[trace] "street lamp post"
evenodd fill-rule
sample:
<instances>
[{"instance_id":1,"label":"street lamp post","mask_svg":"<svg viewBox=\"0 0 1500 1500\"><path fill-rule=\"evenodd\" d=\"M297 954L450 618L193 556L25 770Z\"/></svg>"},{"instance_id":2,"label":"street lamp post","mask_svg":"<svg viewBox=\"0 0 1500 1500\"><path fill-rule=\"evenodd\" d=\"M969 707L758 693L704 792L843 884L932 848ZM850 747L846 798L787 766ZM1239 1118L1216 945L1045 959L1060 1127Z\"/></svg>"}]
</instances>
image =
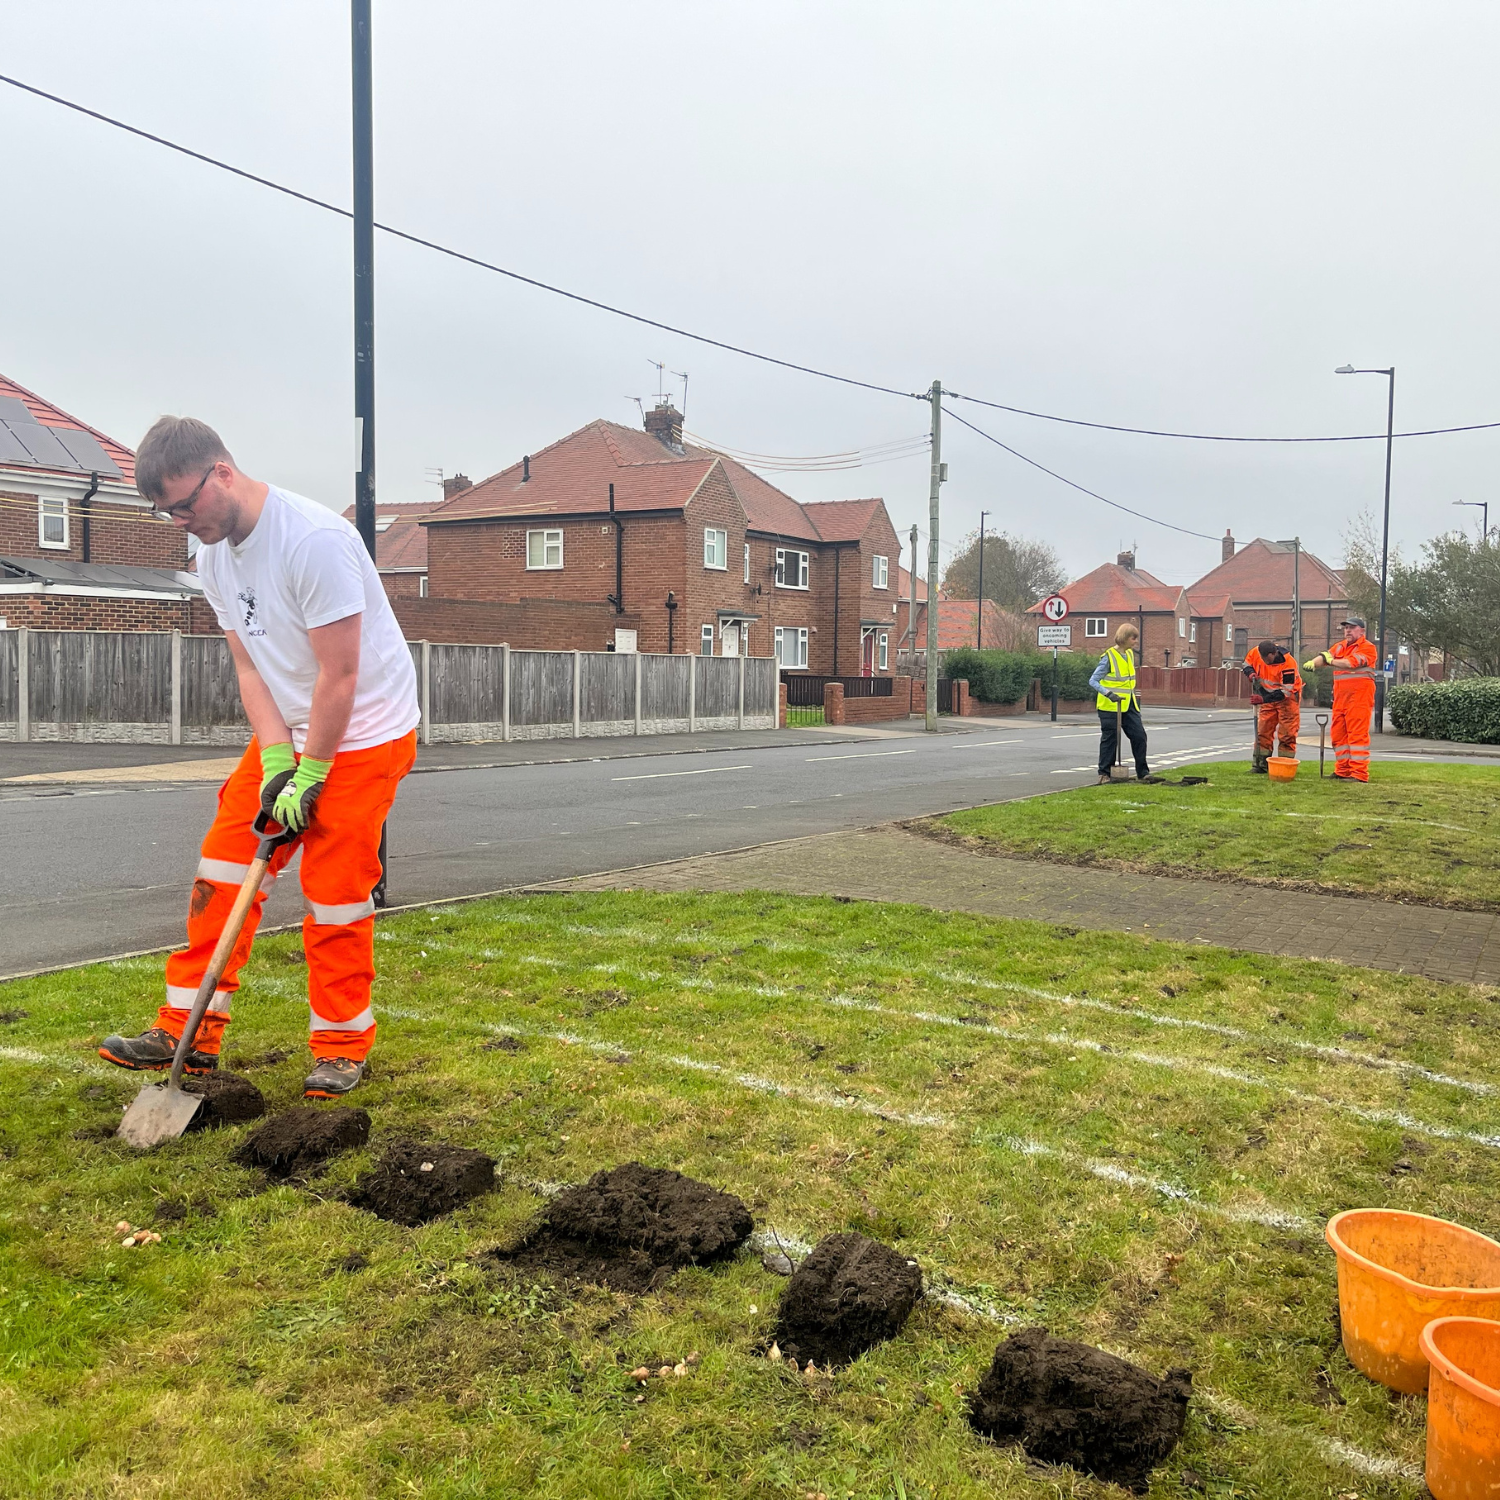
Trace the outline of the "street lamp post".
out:
<instances>
[{"instance_id":1,"label":"street lamp post","mask_svg":"<svg viewBox=\"0 0 1500 1500\"><path fill-rule=\"evenodd\" d=\"M1290 641L1293 656L1300 659L1302 647L1302 641L1300 625L1300 537L1279 541L1278 545L1289 547L1294 551L1294 568Z\"/></svg>"},{"instance_id":2,"label":"street lamp post","mask_svg":"<svg viewBox=\"0 0 1500 1500\"><path fill-rule=\"evenodd\" d=\"M980 517L979 540L976 624L976 649L982 649L982 610L984 598L983 589L985 521L988 513L981 510Z\"/></svg>"},{"instance_id":3,"label":"street lamp post","mask_svg":"<svg viewBox=\"0 0 1500 1500\"><path fill-rule=\"evenodd\" d=\"M1347 365L1336 368L1335 374L1375 373L1388 377L1388 413L1380 581L1380 597L1377 647L1378 663L1374 725L1376 732L1383 733L1386 678L1385 651L1390 495L1393 437L1395 368L1359 369Z\"/></svg>"},{"instance_id":4,"label":"street lamp post","mask_svg":"<svg viewBox=\"0 0 1500 1500\"><path fill-rule=\"evenodd\" d=\"M1488 536L1487 509L1488 510L1487 502L1472 502L1457 500L1451 503L1457 506L1466 506L1482 508L1482 539L1487 542Z\"/></svg>"}]
</instances>

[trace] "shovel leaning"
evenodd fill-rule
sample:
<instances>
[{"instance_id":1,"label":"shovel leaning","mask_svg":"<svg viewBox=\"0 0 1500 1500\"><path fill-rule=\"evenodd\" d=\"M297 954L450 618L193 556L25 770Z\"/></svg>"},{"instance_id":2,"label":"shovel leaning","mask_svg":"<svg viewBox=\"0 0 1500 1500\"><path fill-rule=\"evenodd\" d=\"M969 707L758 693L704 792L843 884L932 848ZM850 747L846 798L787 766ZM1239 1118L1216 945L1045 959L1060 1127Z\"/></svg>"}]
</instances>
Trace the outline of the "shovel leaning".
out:
<instances>
[{"instance_id":1,"label":"shovel leaning","mask_svg":"<svg viewBox=\"0 0 1500 1500\"><path fill-rule=\"evenodd\" d=\"M299 836L285 829L270 833L271 821L263 811L254 820L253 830L261 839L211 957L173 1056L168 1082L145 1087L127 1109L116 1134L135 1148L145 1149L184 1133L204 1101L201 1096L187 1093L180 1086L185 1059L195 1043L199 1027L240 936L247 917L275 850Z\"/></svg>"},{"instance_id":2,"label":"shovel leaning","mask_svg":"<svg viewBox=\"0 0 1500 1500\"><path fill-rule=\"evenodd\" d=\"M1326 732L1330 717L1328 713L1320 713L1315 715L1315 719L1319 726L1320 734L1319 762L1320 768L1320 779L1324 779L1324 773L1326 746Z\"/></svg>"}]
</instances>

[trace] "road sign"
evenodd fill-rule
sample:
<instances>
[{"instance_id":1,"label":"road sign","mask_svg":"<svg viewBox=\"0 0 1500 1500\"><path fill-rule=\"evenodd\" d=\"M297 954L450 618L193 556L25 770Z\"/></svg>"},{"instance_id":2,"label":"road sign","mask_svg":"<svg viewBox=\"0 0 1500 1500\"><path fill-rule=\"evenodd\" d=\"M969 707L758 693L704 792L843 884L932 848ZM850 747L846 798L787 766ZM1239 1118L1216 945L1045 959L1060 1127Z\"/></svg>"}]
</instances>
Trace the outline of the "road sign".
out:
<instances>
[{"instance_id":1,"label":"road sign","mask_svg":"<svg viewBox=\"0 0 1500 1500\"><path fill-rule=\"evenodd\" d=\"M1045 618L1054 624L1060 623L1069 615L1069 606L1065 598L1057 593L1048 597L1042 602L1041 611Z\"/></svg>"},{"instance_id":2,"label":"road sign","mask_svg":"<svg viewBox=\"0 0 1500 1500\"><path fill-rule=\"evenodd\" d=\"M1071 627L1066 625L1045 625L1038 627L1038 646L1043 647L1071 647Z\"/></svg>"}]
</instances>

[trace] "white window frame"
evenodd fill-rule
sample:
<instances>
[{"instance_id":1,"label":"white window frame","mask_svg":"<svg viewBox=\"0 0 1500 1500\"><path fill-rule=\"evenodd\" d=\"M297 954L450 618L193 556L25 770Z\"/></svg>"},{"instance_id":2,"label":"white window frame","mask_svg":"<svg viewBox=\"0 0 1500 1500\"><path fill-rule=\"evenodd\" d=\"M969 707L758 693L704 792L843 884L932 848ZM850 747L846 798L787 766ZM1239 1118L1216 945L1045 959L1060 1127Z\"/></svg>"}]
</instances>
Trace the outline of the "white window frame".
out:
<instances>
[{"instance_id":1,"label":"white window frame","mask_svg":"<svg viewBox=\"0 0 1500 1500\"><path fill-rule=\"evenodd\" d=\"M1085 624L1085 638L1107 638L1107 632L1107 617L1086 617Z\"/></svg>"},{"instance_id":2,"label":"white window frame","mask_svg":"<svg viewBox=\"0 0 1500 1500\"><path fill-rule=\"evenodd\" d=\"M526 531L526 571L561 570L564 565L564 534L562 529L534 529ZM533 538L539 538L541 562L533 562ZM548 560L554 546L556 550L556 562Z\"/></svg>"},{"instance_id":3,"label":"white window frame","mask_svg":"<svg viewBox=\"0 0 1500 1500\"><path fill-rule=\"evenodd\" d=\"M419 597L424 599L428 597L429 580L427 573L422 573L419 578Z\"/></svg>"},{"instance_id":4,"label":"white window frame","mask_svg":"<svg viewBox=\"0 0 1500 1500\"><path fill-rule=\"evenodd\" d=\"M751 581L751 550L749 542L745 541L743 549L744 563L743 580L747 586Z\"/></svg>"},{"instance_id":5,"label":"white window frame","mask_svg":"<svg viewBox=\"0 0 1500 1500\"><path fill-rule=\"evenodd\" d=\"M704 568L719 571L727 571L727 529L705 527L704 532Z\"/></svg>"},{"instance_id":6,"label":"white window frame","mask_svg":"<svg viewBox=\"0 0 1500 1500\"><path fill-rule=\"evenodd\" d=\"M1234 629L1232 621L1225 620L1225 642L1232 645L1234 638Z\"/></svg>"},{"instance_id":7,"label":"white window frame","mask_svg":"<svg viewBox=\"0 0 1500 1500\"><path fill-rule=\"evenodd\" d=\"M889 665L888 647L889 643L889 633L883 631L878 634L878 666L880 670L887 670Z\"/></svg>"},{"instance_id":8,"label":"white window frame","mask_svg":"<svg viewBox=\"0 0 1500 1500\"><path fill-rule=\"evenodd\" d=\"M69 550L70 543L69 508L65 497L38 497L38 545L42 548L52 550ZM61 539L48 539L47 534L48 521L61 521Z\"/></svg>"},{"instance_id":9,"label":"white window frame","mask_svg":"<svg viewBox=\"0 0 1500 1500\"><path fill-rule=\"evenodd\" d=\"M1187 635L1187 620L1183 617L1177 617L1177 634L1180 639L1185 639Z\"/></svg>"},{"instance_id":10,"label":"white window frame","mask_svg":"<svg viewBox=\"0 0 1500 1500\"><path fill-rule=\"evenodd\" d=\"M1189 639L1191 643L1196 643L1197 635L1197 628L1196 621L1191 621L1189 628Z\"/></svg>"},{"instance_id":11,"label":"white window frame","mask_svg":"<svg viewBox=\"0 0 1500 1500\"><path fill-rule=\"evenodd\" d=\"M806 669L808 662L808 646L809 632L806 627L777 626L774 630L773 650L779 666L788 669Z\"/></svg>"},{"instance_id":12,"label":"white window frame","mask_svg":"<svg viewBox=\"0 0 1500 1500\"><path fill-rule=\"evenodd\" d=\"M872 588L884 590L888 588L889 580L889 560L887 556L881 555L874 555L872 561Z\"/></svg>"},{"instance_id":13,"label":"white window frame","mask_svg":"<svg viewBox=\"0 0 1500 1500\"><path fill-rule=\"evenodd\" d=\"M714 650L715 632L713 624L706 624L701 625L700 634L700 643L699 656L714 656Z\"/></svg>"},{"instance_id":14,"label":"white window frame","mask_svg":"<svg viewBox=\"0 0 1500 1500\"><path fill-rule=\"evenodd\" d=\"M810 568L809 563L810 554L799 549L780 548L776 550L776 569L775 578L777 587L804 590L809 589ZM794 566L797 570L800 581L788 581L788 572Z\"/></svg>"}]
</instances>

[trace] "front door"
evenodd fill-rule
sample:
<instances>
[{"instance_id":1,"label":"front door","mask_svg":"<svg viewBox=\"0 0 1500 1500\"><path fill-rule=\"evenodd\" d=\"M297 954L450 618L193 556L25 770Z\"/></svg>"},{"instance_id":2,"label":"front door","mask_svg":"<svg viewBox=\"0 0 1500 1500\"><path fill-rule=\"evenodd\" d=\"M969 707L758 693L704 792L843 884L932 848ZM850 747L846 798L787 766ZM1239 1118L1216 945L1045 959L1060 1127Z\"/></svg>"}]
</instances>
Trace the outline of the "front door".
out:
<instances>
[{"instance_id":1,"label":"front door","mask_svg":"<svg viewBox=\"0 0 1500 1500\"><path fill-rule=\"evenodd\" d=\"M862 635L862 660L861 675L865 677L873 677L875 670L875 650L876 646L875 635L874 631L865 631Z\"/></svg>"},{"instance_id":2,"label":"front door","mask_svg":"<svg viewBox=\"0 0 1500 1500\"><path fill-rule=\"evenodd\" d=\"M721 654L726 657L736 657L740 655L740 641L741 627L739 623L734 621L725 621L721 627Z\"/></svg>"}]
</instances>

